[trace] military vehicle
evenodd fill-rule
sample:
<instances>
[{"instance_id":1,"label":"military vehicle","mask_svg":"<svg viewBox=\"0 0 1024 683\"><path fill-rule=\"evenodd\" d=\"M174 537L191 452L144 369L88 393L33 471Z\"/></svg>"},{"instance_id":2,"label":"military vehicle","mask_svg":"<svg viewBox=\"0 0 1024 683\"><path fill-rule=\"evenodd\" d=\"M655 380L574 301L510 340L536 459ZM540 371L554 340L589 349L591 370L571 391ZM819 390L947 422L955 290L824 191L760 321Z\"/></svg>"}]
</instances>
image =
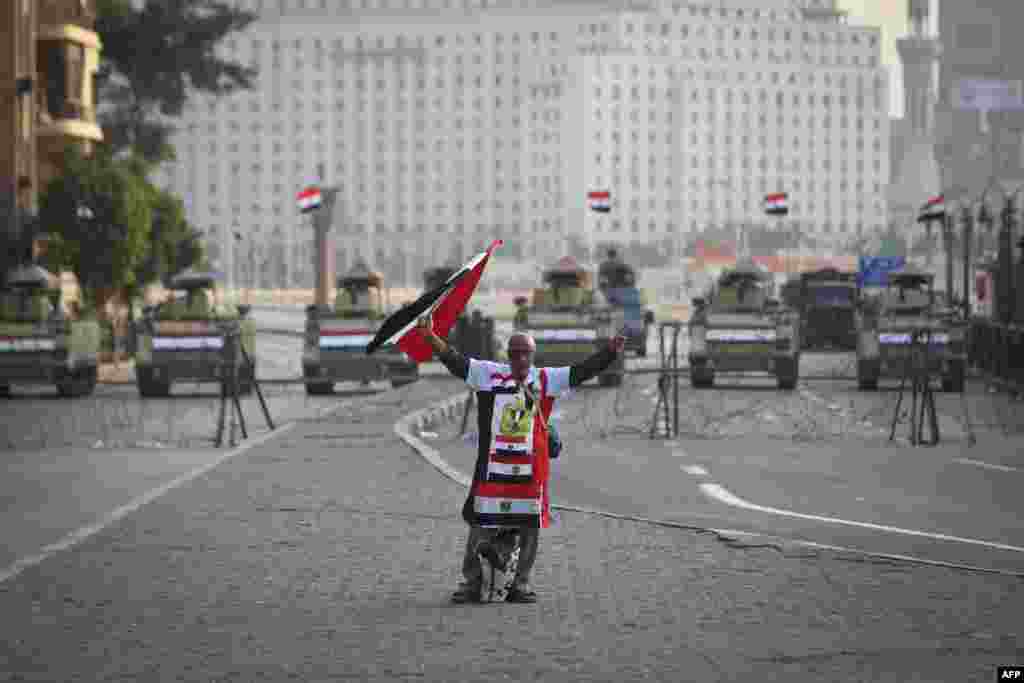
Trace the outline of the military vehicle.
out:
<instances>
[{"instance_id":1,"label":"military vehicle","mask_svg":"<svg viewBox=\"0 0 1024 683\"><path fill-rule=\"evenodd\" d=\"M700 388L713 386L716 374L720 372L763 372L775 376L780 389L790 390L795 387L799 377L800 352L796 312L771 297L771 277L753 263L741 263L734 268L723 272L706 296L694 299L689 328L690 345L689 358L691 385Z\"/></svg>"},{"instance_id":2,"label":"military vehicle","mask_svg":"<svg viewBox=\"0 0 1024 683\"><path fill-rule=\"evenodd\" d=\"M64 311L61 290L50 273L35 264L13 268L5 276L0 296L0 395L9 395L13 384L54 384L61 397L88 396L94 391L98 377L99 354L101 345L101 329L97 320L70 315Z\"/></svg>"},{"instance_id":3,"label":"military vehicle","mask_svg":"<svg viewBox=\"0 0 1024 683\"><path fill-rule=\"evenodd\" d=\"M169 397L174 382L220 383L226 367L223 360L225 344L238 338L246 354L237 353L239 392L246 395L252 391L256 371L255 348L255 326L246 304L237 307L214 304L214 295L217 284L225 279L222 273L215 271L199 271L189 269L173 277L167 285L172 294L169 299L153 307L146 308L141 319L135 323L135 368L138 391L142 397Z\"/></svg>"},{"instance_id":4,"label":"military vehicle","mask_svg":"<svg viewBox=\"0 0 1024 683\"><path fill-rule=\"evenodd\" d=\"M634 351L641 357L646 357L648 349L649 332L654 322L654 312L646 308L646 296L637 286L636 272L633 268L619 259L616 250L609 250L608 257L599 267L598 276L598 288L609 305L622 310L625 324L626 349Z\"/></svg>"},{"instance_id":5,"label":"military vehicle","mask_svg":"<svg viewBox=\"0 0 1024 683\"><path fill-rule=\"evenodd\" d=\"M623 312L607 304L600 292L591 288L591 276L570 257L566 257L544 272L545 288L534 289L529 303L520 299L515 321L516 330L532 334L537 346L534 362L536 366L564 366L580 362L607 345L608 341L622 330L625 322ZM624 358L620 356L598 379L600 386L613 386L621 384L625 371Z\"/></svg>"},{"instance_id":6,"label":"military vehicle","mask_svg":"<svg viewBox=\"0 0 1024 683\"><path fill-rule=\"evenodd\" d=\"M934 295L934 278L932 274L911 269L889 273L887 285L872 296L862 291L857 320L857 379L860 390L875 390L881 378L899 379L904 376L910 356L912 339L915 332L928 331L932 337L929 350L931 371L941 374L943 391L962 391L965 382L967 324L962 315L939 306Z\"/></svg>"},{"instance_id":7,"label":"military vehicle","mask_svg":"<svg viewBox=\"0 0 1024 683\"><path fill-rule=\"evenodd\" d=\"M371 356L366 356L365 349L377 332L385 316L382 287L383 277L379 272L373 271L363 262L359 262L345 275L338 278L334 308L321 309L315 305L307 307L306 326L302 362L306 393L312 395L324 395L332 393L337 382L358 382L366 386L373 381L389 380L394 389L419 380L419 366L395 345L387 345Z\"/></svg>"},{"instance_id":8,"label":"military vehicle","mask_svg":"<svg viewBox=\"0 0 1024 683\"><path fill-rule=\"evenodd\" d=\"M830 268L800 274L800 290L796 308L800 318L800 335L803 349L824 349L829 348L851 351L856 349L856 338L855 313L858 295L856 272L844 272Z\"/></svg>"}]
</instances>

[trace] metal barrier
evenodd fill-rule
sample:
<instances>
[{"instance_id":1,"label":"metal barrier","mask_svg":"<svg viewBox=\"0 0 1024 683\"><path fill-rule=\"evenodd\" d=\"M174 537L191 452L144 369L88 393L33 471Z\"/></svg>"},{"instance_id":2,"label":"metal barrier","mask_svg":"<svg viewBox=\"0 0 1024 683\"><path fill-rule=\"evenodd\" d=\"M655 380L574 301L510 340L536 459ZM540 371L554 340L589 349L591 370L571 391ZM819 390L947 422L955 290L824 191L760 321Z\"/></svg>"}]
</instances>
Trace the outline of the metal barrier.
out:
<instances>
[{"instance_id":1,"label":"metal barrier","mask_svg":"<svg viewBox=\"0 0 1024 683\"><path fill-rule=\"evenodd\" d=\"M223 443L226 419L228 419L229 447L236 447L236 420L241 429L243 439L248 438L244 415L239 398L240 370L243 364L248 367L253 389L256 393L269 429L273 431L275 427L258 381L253 370L254 364L241 342L241 325L236 322L228 326L225 336L221 360L220 378L221 396L217 430L214 440L216 446L220 447Z\"/></svg>"},{"instance_id":2,"label":"metal barrier","mask_svg":"<svg viewBox=\"0 0 1024 683\"><path fill-rule=\"evenodd\" d=\"M658 382L658 396L651 424L649 438L653 439L658 436L660 418L665 419L662 425L664 438L676 438L679 433L679 376L688 370L688 365L680 365L679 350L679 337L689 324L675 321L659 323L659 354L660 364ZM671 335L671 342L666 338Z\"/></svg>"},{"instance_id":3,"label":"metal barrier","mask_svg":"<svg viewBox=\"0 0 1024 683\"><path fill-rule=\"evenodd\" d=\"M1009 391L1020 394L1024 393L1024 325L1011 323L1000 323L993 320L975 318L971 323L968 344L968 361L970 365L983 373L989 382Z\"/></svg>"}]
</instances>

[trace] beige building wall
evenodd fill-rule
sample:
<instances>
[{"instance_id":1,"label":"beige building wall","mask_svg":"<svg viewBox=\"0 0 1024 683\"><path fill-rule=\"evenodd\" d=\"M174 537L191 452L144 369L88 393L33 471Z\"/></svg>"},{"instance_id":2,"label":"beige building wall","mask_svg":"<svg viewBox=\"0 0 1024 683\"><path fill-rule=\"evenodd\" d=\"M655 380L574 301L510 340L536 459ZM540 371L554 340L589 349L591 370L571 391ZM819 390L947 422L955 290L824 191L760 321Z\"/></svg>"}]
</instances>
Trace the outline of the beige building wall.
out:
<instances>
[{"instance_id":1,"label":"beige building wall","mask_svg":"<svg viewBox=\"0 0 1024 683\"><path fill-rule=\"evenodd\" d=\"M27 215L35 213L40 195L48 181L59 175L63 150L68 143L79 144L87 154L103 136L97 121L93 80L99 65L100 42L95 30L95 0L6 0L0 3L0 169L0 233L4 247L0 252L0 270L4 270L20 257L16 252L17 245L25 236L23 227Z\"/></svg>"}]
</instances>

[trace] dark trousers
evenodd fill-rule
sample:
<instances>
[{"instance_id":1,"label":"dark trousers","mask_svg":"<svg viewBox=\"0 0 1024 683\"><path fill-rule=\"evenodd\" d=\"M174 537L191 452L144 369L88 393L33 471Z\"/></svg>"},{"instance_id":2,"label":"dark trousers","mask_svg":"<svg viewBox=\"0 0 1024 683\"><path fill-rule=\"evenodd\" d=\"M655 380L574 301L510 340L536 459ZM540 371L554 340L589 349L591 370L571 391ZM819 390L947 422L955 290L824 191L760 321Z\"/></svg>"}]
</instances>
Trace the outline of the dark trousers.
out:
<instances>
[{"instance_id":1,"label":"dark trousers","mask_svg":"<svg viewBox=\"0 0 1024 683\"><path fill-rule=\"evenodd\" d=\"M479 585L482 580L482 567L476 549L481 542L491 540L501 530L476 526L470 526L464 556L462 572L468 585ZM520 552L514 585L519 588L528 588L531 574L538 550L540 529L535 528L519 528L520 542Z\"/></svg>"}]
</instances>

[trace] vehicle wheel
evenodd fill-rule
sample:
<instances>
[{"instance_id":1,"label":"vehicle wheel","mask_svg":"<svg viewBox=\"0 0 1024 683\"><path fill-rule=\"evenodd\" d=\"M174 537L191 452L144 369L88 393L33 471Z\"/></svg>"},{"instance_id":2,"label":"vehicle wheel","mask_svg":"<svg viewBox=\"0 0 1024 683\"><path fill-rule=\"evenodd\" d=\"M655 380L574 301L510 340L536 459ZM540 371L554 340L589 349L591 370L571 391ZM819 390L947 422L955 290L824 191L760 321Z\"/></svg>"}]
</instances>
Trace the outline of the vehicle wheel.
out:
<instances>
[{"instance_id":1,"label":"vehicle wheel","mask_svg":"<svg viewBox=\"0 0 1024 683\"><path fill-rule=\"evenodd\" d=\"M714 374L710 373L706 374L696 373L691 373L691 385L695 388L711 388L714 384Z\"/></svg>"},{"instance_id":2,"label":"vehicle wheel","mask_svg":"<svg viewBox=\"0 0 1024 683\"><path fill-rule=\"evenodd\" d=\"M315 395L319 396L324 395L330 395L333 391L334 386L333 383L306 383L305 386L307 395Z\"/></svg>"},{"instance_id":3,"label":"vehicle wheel","mask_svg":"<svg viewBox=\"0 0 1024 683\"><path fill-rule=\"evenodd\" d=\"M878 387L878 377L863 377L858 377L858 389L862 391L875 391Z\"/></svg>"},{"instance_id":4,"label":"vehicle wheel","mask_svg":"<svg viewBox=\"0 0 1024 683\"><path fill-rule=\"evenodd\" d=\"M58 381L56 386L58 393L61 397L70 398L86 396L91 395L95 388L98 376L96 367L80 370L73 375L64 378Z\"/></svg>"},{"instance_id":5,"label":"vehicle wheel","mask_svg":"<svg viewBox=\"0 0 1024 683\"><path fill-rule=\"evenodd\" d=\"M9 398L11 395L11 386L8 384L0 384L0 398Z\"/></svg>"},{"instance_id":6,"label":"vehicle wheel","mask_svg":"<svg viewBox=\"0 0 1024 683\"><path fill-rule=\"evenodd\" d=\"M777 367L776 371L778 389L787 391L795 389L799 379L799 355L795 357L784 361L780 363L781 367Z\"/></svg>"},{"instance_id":7,"label":"vehicle wheel","mask_svg":"<svg viewBox=\"0 0 1024 683\"><path fill-rule=\"evenodd\" d=\"M942 391L949 393L963 393L965 386L965 374L963 366L951 370L950 374L942 376Z\"/></svg>"},{"instance_id":8,"label":"vehicle wheel","mask_svg":"<svg viewBox=\"0 0 1024 683\"><path fill-rule=\"evenodd\" d=\"M780 390L790 391L795 389L798 381L796 375L784 375L777 377L777 385Z\"/></svg>"},{"instance_id":9,"label":"vehicle wheel","mask_svg":"<svg viewBox=\"0 0 1024 683\"><path fill-rule=\"evenodd\" d=\"M153 378L151 371L144 369L137 369L137 386L141 397L145 398L166 397L170 395L170 382L157 380Z\"/></svg>"},{"instance_id":10,"label":"vehicle wheel","mask_svg":"<svg viewBox=\"0 0 1024 683\"><path fill-rule=\"evenodd\" d=\"M397 389L407 385L415 383L420 378L416 377L408 377L404 378L394 378L390 380L391 385L393 389Z\"/></svg>"}]
</instances>

